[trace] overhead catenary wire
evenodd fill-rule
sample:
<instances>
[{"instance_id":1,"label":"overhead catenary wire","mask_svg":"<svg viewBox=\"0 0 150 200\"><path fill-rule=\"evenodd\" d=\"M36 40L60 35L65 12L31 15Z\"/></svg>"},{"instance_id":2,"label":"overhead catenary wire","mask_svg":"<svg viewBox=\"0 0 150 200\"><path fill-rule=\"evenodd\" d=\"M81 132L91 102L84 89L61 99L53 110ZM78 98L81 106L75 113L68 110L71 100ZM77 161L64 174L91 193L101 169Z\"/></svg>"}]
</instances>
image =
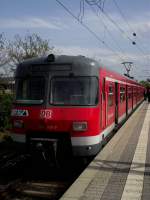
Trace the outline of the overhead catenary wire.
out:
<instances>
[{"instance_id":1,"label":"overhead catenary wire","mask_svg":"<svg viewBox=\"0 0 150 200\"><path fill-rule=\"evenodd\" d=\"M96 5L99 9L108 20L113 24L114 24L115 27L120 31L122 35L128 39L131 43L137 47L137 48L141 53L141 54L145 56L145 53L141 47L137 44L136 43L133 39L129 37L119 24L114 21L104 10L103 8L103 11L97 2L96 4L96 2L91 5L89 2L91 0L85 0L85 2L91 6L95 5L95 7Z\"/></svg>"},{"instance_id":2,"label":"overhead catenary wire","mask_svg":"<svg viewBox=\"0 0 150 200\"><path fill-rule=\"evenodd\" d=\"M139 41L139 36L138 38L139 32L138 35L136 33L134 29L133 31L133 29L127 20L124 14L116 1L117 0L113 0L114 3L120 14L122 18L125 22L129 28L129 29L132 33L134 37L135 35L138 39ZM146 53L144 52L146 51L142 51L144 50L140 47L142 46L137 45L139 49L144 55L144 57Z\"/></svg>"},{"instance_id":3,"label":"overhead catenary wire","mask_svg":"<svg viewBox=\"0 0 150 200\"><path fill-rule=\"evenodd\" d=\"M96 10L93 6L89 6L92 11L99 19L103 25L105 29L105 32L106 30L109 35L111 39L112 38L113 41L116 45L118 49L121 53L121 55L122 53L124 57L125 55L127 60L128 58L129 57L124 54L126 54L122 48L120 46L118 42L113 35L109 29L100 16ZM96 0L90 0L90 5L95 5ZM105 2L105 0L103 0L103 5ZM102 10L104 8L104 4L103 6ZM135 64L134 67L136 68ZM85 0L81 0L83 1ZM97 2L99 2L98 0ZM125 62L127 62L126 60Z\"/></svg>"},{"instance_id":4,"label":"overhead catenary wire","mask_svg":"<svg viewBox=\"0 0 150 200\"><path fill-rule=\"evenodd\" d=\"M115 38L109 30L107 26L100 17L96 11L94 7L89 6L92 11L97 17L103 25L105 29L109 35L113 40L120 52L124 55L125 54L124 51L123 51ZM84 16L84 4L83 5L84 0L80 0L80 12L79 17L81 14L81 10L82 10L83 10L82 19L80 20L78 16L78 18L81 22ZM102 0L90 0L90 4L93 5L93 3L94 3L96 2L94 1L99 2ZM103 7L104 6L104 0L103 1L103 2L100 3L103 3ZM81 4L82 5L82 9L81 8Z\"/></svg>"},{"instance_id":5,"label":"overhead catenary wire","mask_svg":"<svg viewBox=\"0 0 150 200\"><path fill-rule=\"evenodd\" d=\"M92 7L94 5L98 7L100 11L104 14L109 21L115 25L113 26L116 26L119 31L125 36L126 36L126 38L132 42L134 41L126 34L126 33L112 18L103 10L101 8L97 3L93 4L92 3ZM89 0L85 0L85 2L91 6L91 4L90 5Z\"/></svg>"},{"instance_id":6,"label":"overhead catenary wire","mask_svg":"<svg viewBox=\"0 0 150 200\"><path fill-rule=\"evenodd\" d=\"M138 37L139 34L140 36L139 32L138 35L136 32L130 24L127 19L123 12L119 6L116 0L113 0L114 4L116 7L122 18L127 25L129 29L132 33L132 35ZM142 36L141 35L141 37L142 37Z\"/></svg>"},{"instance_id":7,"label":"overhead catenary wire","mask_svg":"<svg viewBox=\"0 0 150 200\"><path fill-rule=\"evenodd\" d=\"M81 21L82 21L82 20L84 16L84 0L80 0L80 11L78 16L78 20Z\"/></svg>"},{"instance_id":8,"label":"overhead catenary wire","mask_svg":"<svg viewBox=\"0 0 150 200\"><path fill-rule=\"evenodd\" d=\"M116 45L120 52L124 55L125 55L125 52L124 51L120 46L115 38L111 32L108 28L106 24L104 22L100 17L94 8L95 7L90 7L93 12L98 18L103 25L105 29Z\"/></svg>"},{"instance_id":9,"label":"overhead catenary wire","mask_svg":"<svg viewBox=\"0 0 150 200\"><path fill-rule=\"evenodd\" d=\"M113 1L121 16L129 28L129 29L132 33L136 33L135 32L130 25L127 20L124 14L118 5L119 4L115 1L117 0L113 0Z\"/></svg>"},{"instance_id":10,"label":"overhead catenary wire","mask_svg":"<svg viewBox=\"0 0 150 200\"><path fill-rule=\"evenodd\" d=\"M104 8L105 0L88 0L88 4L92 6L93 5L98 4L101 8L102 11Z\"/></svg>"},{"instance_id":11,"label":"overhead catenary wire","mask_svg":"<svg viewBox=\"0 0 150 200\"><path fill-rule=\"evenodd\" d=\"M64 10L76 20L89 32L102 44L104 45L112 52L118 57L120 57L118 58L122 61L120 62L124 62L124 59L116 52L104 41L91 29L87 25L82 22L84 21L80 21L78 17L73 14L70 9L65 6L60 0L56 0L56 1L60 6L64 8Z\"/></svg>"}]
</instances>

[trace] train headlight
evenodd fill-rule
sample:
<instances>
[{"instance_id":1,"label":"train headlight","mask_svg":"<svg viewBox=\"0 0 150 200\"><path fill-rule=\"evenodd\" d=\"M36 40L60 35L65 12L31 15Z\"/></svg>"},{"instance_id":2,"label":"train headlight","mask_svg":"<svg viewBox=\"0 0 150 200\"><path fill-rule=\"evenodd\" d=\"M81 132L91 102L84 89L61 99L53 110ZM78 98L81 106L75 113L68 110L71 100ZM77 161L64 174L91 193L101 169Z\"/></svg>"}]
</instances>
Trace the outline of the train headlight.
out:
<instances>
[{"instance_id":1,"label":"train headlight","mask_svg":"<svg viewBox=\"0 0 150 200\"><path fill-rule=\"evenodd\" d=\"M16 128L23 128L24 124L25 123L21 120L15 120L13 123L13 127Z\"/></svg>"},{"instance_id":2,"label":"train headlight","mask_svg":"<svg viewBox=\"0 0 150 200\"><path fill-rule=\"evenodd\" d=\"M88 127L87 124L87 122L73 122L73 130L76 131L86 131Z\"/></svg>"}]
</instances>

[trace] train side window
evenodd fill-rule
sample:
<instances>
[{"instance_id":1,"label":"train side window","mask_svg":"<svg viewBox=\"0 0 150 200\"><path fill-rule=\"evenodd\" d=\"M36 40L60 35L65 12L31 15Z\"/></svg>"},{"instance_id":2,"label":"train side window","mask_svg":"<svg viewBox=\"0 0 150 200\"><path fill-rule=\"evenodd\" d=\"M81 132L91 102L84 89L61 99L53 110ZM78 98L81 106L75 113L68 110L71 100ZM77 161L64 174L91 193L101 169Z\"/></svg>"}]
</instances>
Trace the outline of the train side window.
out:
<instances>
[{"instance_id":1,"label":"train side window","mask_svg":"<svg viewBox=\"0 0 150 200\"><path fill-rule=\"evenodd\" d=\"M132 88L130 86L128 89L128 99L131 99L132 97Z\"/></svg>"},{"instance_id":2,"label":"train side window","mask_svg":"<svg viewBox=\"0 0 150 200\"><path fill-rule=\"evenodd\" d=\"M105 100L105 78L103 78L102 87L102 99Z\"/></svg>"},{"instance_id":3,"label":"train side window","mask_svg":"<svg viewBox=\"0 0 150 200\"><path fill-rule=\"evenodd\" d=\"M113 86L111 85L109 86L108 97L108 105L109 107L113 106L113 98L114 100L113 96L114 96L113 90Z\"/></svg>"},{"instance_id":4,"label":"train side window","mask_svg":"<svg viewBox=\"0 0 150 200\"><path fill-rule=\"evenodd\" d=\"M125 100L125 88L124 87L120 87L120 103L124 102Z\"/></svg>"},{"instance_id":5,"label":"train side window","mask_svg":"<svg viewBox=\"0 0 150 200\"><path fill-rule=\"evenodd\" d=\"M133 93L135 99L137 96L136 89L135 87Z\"/></svg>"}]
</instances>

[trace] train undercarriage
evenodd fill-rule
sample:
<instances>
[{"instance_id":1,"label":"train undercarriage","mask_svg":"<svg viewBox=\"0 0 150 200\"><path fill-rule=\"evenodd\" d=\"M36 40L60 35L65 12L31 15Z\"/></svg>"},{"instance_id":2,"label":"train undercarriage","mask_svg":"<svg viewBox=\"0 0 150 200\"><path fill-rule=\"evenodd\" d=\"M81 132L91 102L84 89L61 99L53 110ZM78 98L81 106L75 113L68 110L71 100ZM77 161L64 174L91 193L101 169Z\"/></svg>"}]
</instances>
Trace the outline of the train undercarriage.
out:
<instances>
[{"instance_id":1,"label":"train undercarriage","mask_svg":"<svg viewBox=\"0 0 150 200\"><path fill-rule=\"evenodd\" d=\"M39 133L35 132L37 133L31 133L27 134L26 142L27 146L27 150L29 150L33 156L31 157L35 157L36 154L38 158L40 155L41 157L48 165L57 167L58 168L64 165L64 162L71 159L72 157L72 151L71 142L69 137L67 133L56 134L50 133L51 137L50 138L49 133ZM44 138L43 136L44 134Z\"/></svg>"}]
</instances>

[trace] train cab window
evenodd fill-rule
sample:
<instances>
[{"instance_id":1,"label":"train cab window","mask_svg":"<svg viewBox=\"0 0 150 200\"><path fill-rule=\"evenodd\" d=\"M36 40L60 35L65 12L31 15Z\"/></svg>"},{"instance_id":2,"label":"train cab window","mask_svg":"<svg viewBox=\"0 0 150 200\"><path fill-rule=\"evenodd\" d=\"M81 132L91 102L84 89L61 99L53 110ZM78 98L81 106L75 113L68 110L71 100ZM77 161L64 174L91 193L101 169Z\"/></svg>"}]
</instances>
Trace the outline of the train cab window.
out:
<instances>
[{"instance_id":1,"label":"train cab window","mask_svg":"<svg viewBox=\"0 0 150 200\"><path fill-rule=\"evenodd\" d=\"M120 103L124 102L125 100L125 88L124 87L120 87Z\"/></svg>"},{"instance_id":2,"label":"train cab window","mask_svg":"<svg viewBox=\"0 0 150 200\"><path fill-rule=\"evenodd\" d=\"M73 105L75 106L80 105L96 105L98 102L98 79L95 77L53 77L51 81L51 88L50 103L54 105L60 105L64 106Z\"/></svg>"},{"instance_id":3,"label":"train cab window","mask_svg":"<svg viewBox=\"0 0 150 200\"><path fill-rule=\"evenodd\" d=\"M108 97L108 105L109 107L113 106L114 93L113 92L113 86L111 85L109 86Z\"/></svg>"},{"instance_id":4,"label":"train cab window","mask_svg":"<svg viewBox=\"0 0 150 200\"><path fill-rule=\"evenodd\" d=\"M18 99L20 103L41 103L43 102L45 86L45 82L43 77L31 77L27 79L17 79L16 82L17 89L16 94L16 101L18 101Z\"/></svg>"}]
</instances>

